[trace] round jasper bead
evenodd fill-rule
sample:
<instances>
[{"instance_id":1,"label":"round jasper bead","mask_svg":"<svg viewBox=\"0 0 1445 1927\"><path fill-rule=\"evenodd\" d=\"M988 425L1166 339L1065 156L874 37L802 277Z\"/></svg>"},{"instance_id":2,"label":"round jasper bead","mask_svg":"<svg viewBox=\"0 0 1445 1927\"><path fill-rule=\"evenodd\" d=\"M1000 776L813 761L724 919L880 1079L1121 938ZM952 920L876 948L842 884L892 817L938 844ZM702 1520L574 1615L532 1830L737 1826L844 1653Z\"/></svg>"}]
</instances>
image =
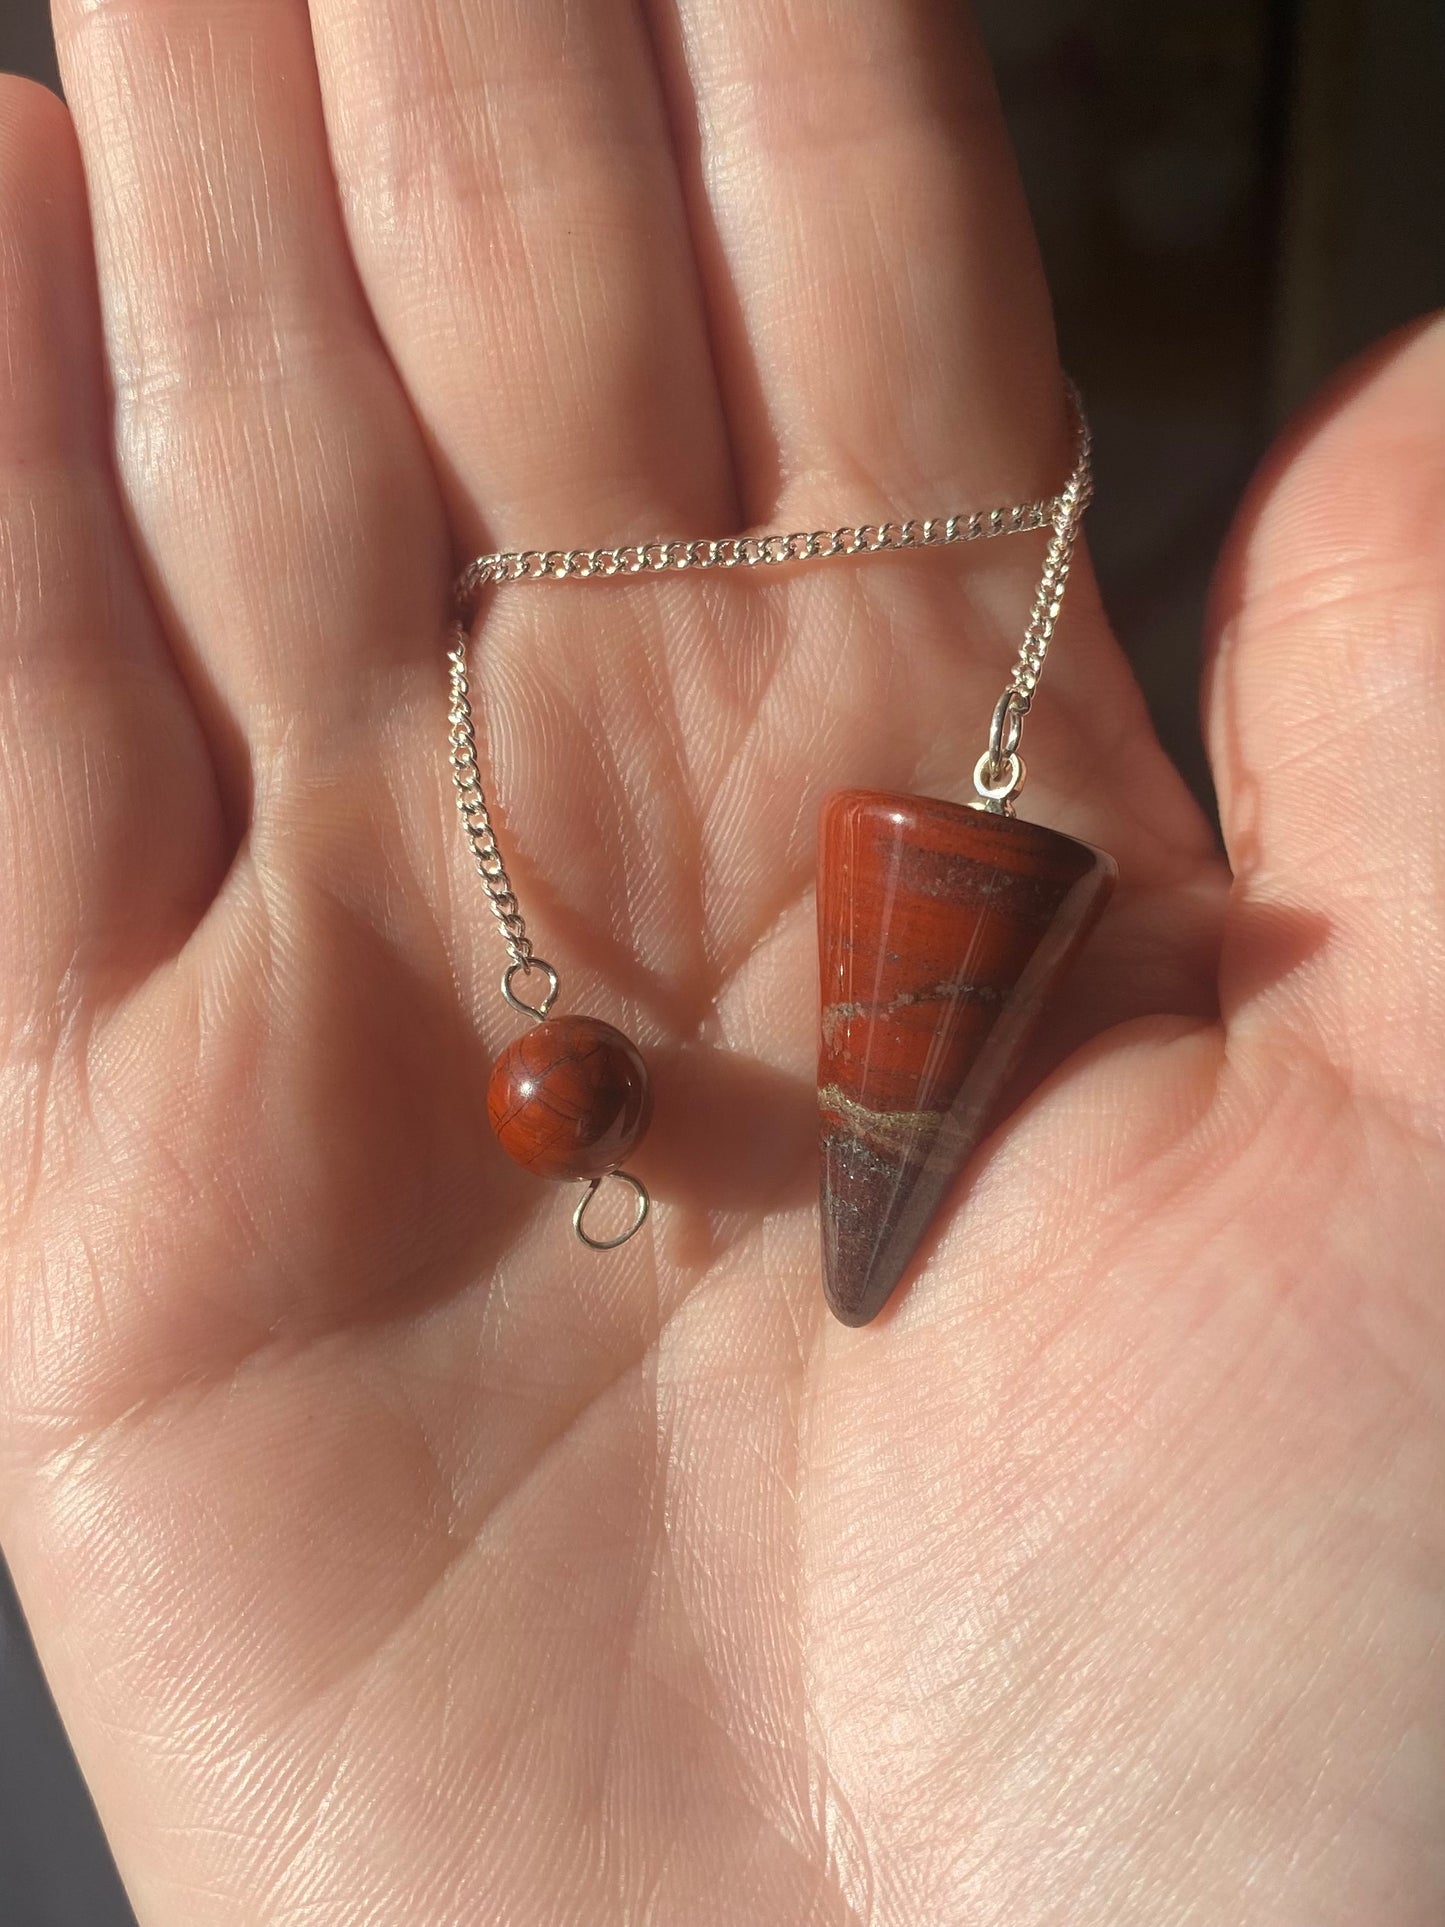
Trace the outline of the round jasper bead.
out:
<instances>
[{"instance_id":1,"label":"round jasper bead","mask_svg":"<svg viewBox=\"0 0 1445 1927\"><path fill-rule=\"evenodd\" d=\"M651 1118L651 1095L647 1068L639 1050L624 1033L602 1021L578 1015L546 1019L513 1042L495 1062L488 1090L489 1120L505 1152L535 1175L556 1179L590 1179L616 1170L643 1138Z\"/></svg>"}]
</instances>

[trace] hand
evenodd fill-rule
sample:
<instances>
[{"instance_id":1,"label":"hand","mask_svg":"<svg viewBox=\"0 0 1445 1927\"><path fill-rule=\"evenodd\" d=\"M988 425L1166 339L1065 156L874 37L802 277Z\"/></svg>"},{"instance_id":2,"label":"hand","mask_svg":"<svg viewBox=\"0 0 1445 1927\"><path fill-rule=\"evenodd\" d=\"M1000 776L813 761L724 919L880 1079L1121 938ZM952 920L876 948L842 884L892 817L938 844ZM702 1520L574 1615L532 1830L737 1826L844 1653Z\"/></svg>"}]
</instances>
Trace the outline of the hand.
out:
<instances>
[{"instance_id":1,"label":"hand","mask_svg":"<svg viewBox=\"0 0 1445 1927\"><path fill-rule=\"evenodd\" d=\"M1077 980L1059 1069L995 1136L913 1285L875 1328L845 1332L821 1313L813 1187L812 825L820 794L843 782L963 795L1040 566L1037 539L777 577L511 591L492 598L473 658L488 777L517 886L572 1007L620 1021L657 1062L656 1233L603 1260L572 1241L569 1197L508 1168L484 1122L488 1062L518 1025L496 993L503 953L462 849L446 772L442 627L452 566L475 549L701 534L983 506L1057 488L1068 447L1046 299L982 54L945 8L682 0L644 27L616 0L163 0L56 0L70 114L17 81L0 92L0 641L3 675L4 1537L49 1673L144 1927L246 1923L958 1927L1424 1927L1445 1905L1442 1175L1445 332L1395 343L1322 405L1263 477L1221 573L1208 716L1232 878L1152 732L1087 580L1078 581L1030 734L1027 810L1115 853L1120 895Z\"/></svg>"}]
</instances>

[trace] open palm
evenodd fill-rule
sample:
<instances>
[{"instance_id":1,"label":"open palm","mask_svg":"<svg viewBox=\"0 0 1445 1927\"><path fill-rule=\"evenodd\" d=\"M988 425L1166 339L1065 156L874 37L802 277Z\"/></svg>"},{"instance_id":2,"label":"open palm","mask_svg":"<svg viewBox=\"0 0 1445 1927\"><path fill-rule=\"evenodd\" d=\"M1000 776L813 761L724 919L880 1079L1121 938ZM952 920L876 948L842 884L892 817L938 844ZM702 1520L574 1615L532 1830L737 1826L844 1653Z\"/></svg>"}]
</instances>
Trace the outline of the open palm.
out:
<instances>
[{"instance_id":1,"label":"open palm","mask_svg":"<svg viewBox=\"0 0 1445 1927\"><path fill-rule=\"evenodd\" d=\"M840 782L962 796L1040 566L1039 538L807 572L508 590L485 609L472 681L513 875L571 1007L621 1022L655 1063L654 1233L603 1259L572 1241L566 1196L509 1168L485 1126L487 1067L517 1023L496 994L502 954L461 843L446 778L443 613L455 561L480 546L558 546L978 508L1057 488L1068 442L1045 295L981 54L949 5L788 0L527 0L56 0L72 110L15 81L0 89L0 638L3 673L4 1538L56 1691L143 1923L869 1923L871 1927L1426 1926L1445 1905L1445 1583L1442 1078L1445 338L1418 331L1335 395L1272 467L1221 577L1210 719L1231 874L1158 744L1085 580L1031 727L1028 812L1110 849L1122 882L1040 1068L1053 1073L985 1151L912 1285L876 1327L846 1332L821 1313L813 1182L813 817Z\"/></svg>"}]
</instances>

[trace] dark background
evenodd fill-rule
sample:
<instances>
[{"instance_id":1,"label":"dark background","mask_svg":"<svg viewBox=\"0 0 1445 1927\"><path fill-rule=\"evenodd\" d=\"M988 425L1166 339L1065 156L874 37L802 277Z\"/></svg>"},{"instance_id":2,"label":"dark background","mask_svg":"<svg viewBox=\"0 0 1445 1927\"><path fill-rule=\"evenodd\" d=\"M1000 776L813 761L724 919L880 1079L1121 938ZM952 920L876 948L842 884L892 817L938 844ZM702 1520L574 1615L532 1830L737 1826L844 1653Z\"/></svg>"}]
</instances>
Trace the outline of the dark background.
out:
<instances>
[{"instance_id":1,"label":"dark background","mask_svg":"<svg viewBox=\"0 0 1445 1927\"><path fill-rule=\"evenodd\" d=\"M1208 791L1195 714L1200 611L1212 559L1248 473L1281 421L1342 360L1382 332L1445 301L1445 4L1430 0L980 0L1054 284L1066 360L1084 388L1099 437L1099 492L1090 539L1107 600L1168 742L1203 795ZM0 1927L127 1927L131 1919L0 1567ZM44 0L0 0L0 66L55 79Z\"/></svg>"}]
</instances>

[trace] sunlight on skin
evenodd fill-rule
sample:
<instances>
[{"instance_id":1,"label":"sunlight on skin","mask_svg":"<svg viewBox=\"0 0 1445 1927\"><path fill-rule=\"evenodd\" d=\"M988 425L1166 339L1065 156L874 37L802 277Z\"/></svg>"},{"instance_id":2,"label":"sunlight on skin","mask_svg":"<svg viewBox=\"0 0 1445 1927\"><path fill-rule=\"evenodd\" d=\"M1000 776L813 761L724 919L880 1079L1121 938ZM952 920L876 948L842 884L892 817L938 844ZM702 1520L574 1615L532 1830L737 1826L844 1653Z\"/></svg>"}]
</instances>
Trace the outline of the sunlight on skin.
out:
<instances>
[{"instance_id":1,"label":"sunlight on skin","mask_svg":"<svg viewBox=\"0 0 1445 1927\"><path fill-rule=\"evenodd\" d=\"M816 996L811 880L817 800L844 781L962 795L1033 591L1035 542L775 579L518 590L493 599L474 657L480 729L515 881L572 1006L623 1024L659 1063L655 1234L604 1260L571 1241L570 1197L508 1168L484 1123L486 1068L513 1026L496 990L502 955L463 850L446 782L441 627L453 550L961 509L1057 486L1065 442L1047 306L983 59L945 6L709 5L477 0L58 0L57 27L72 112L19 81L0 87L0 592L6 1277L0 1360L0 1526L44 1660L144 1927L370 1921L916 1927L1429 1927L1445 1905L1441 1310L1445 680L1445 331L1397 341L1323 403L1263 475L1219 576L1207 711L1233 878L1163 754L1082 570L1030 734L1027 810L1115 853L1121 889L1039 1063L1050 1075L985 1149L907 1291L862 1333L822 1315L809 1127Z\"/></svg>"}]
</instances>

